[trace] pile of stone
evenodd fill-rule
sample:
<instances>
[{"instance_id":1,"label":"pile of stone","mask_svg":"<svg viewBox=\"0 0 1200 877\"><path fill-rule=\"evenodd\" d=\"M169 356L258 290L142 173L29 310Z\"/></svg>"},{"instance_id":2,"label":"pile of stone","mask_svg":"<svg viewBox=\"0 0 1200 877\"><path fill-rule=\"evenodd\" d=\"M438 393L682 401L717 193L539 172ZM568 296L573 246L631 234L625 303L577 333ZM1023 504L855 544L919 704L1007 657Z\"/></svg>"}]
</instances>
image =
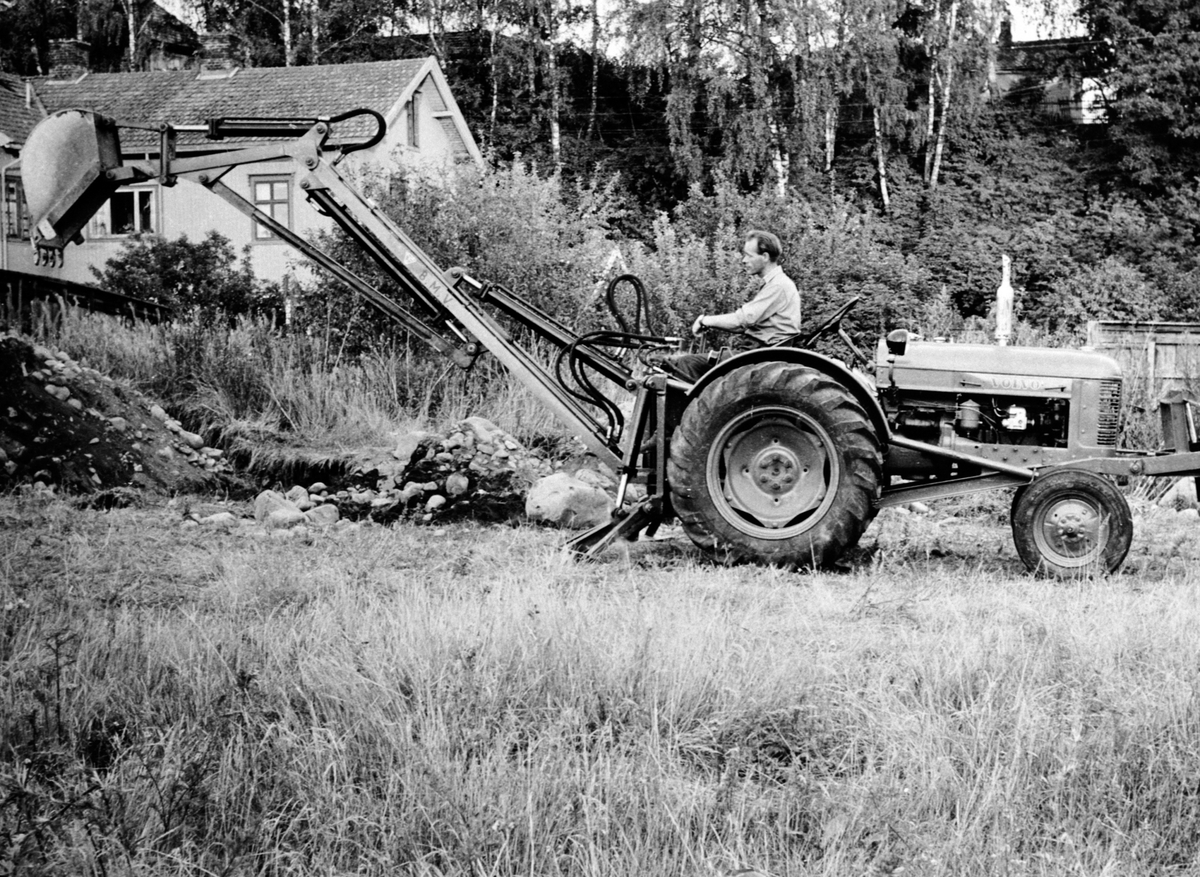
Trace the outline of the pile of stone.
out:
<instances>
[{"instance_id":1,"label":"pile of stone","mask_svg":"<svg viewBox=\"0 0 1200 877\"><path fill-rule=\"evenodd\" d=\"M556 461L529 449L484 417L471 417L442 434L418 431L404 435L386 460L370 460L353 473L350 487L332 491L325 483L295 485L285 492L265 491L255 500L255 518L268 530L337 522L338 518L389 523L402 519L425 523L444 523L460 520L494 522L524 519L571 528L584 528L608 521L613 511L616 482L610 470L581 453Z\"/></svg>"},{"instance_id":2,"label":"pile of stone","mask_svg":"<svg viewBox=\"0 0 1200 877\"><path fill-rule=\"evenodd\" d=\"M127 386L122 386L105 374L73 360L66 352L35 343L12 331L0 335L0 487L12 485L50 491L60 487L69 493L87 493L122 487L148 487L176 492L216 486L231 470L219 449L207 447L201 436L186 430L160 407Z\"/></svg>"}]
</instances>

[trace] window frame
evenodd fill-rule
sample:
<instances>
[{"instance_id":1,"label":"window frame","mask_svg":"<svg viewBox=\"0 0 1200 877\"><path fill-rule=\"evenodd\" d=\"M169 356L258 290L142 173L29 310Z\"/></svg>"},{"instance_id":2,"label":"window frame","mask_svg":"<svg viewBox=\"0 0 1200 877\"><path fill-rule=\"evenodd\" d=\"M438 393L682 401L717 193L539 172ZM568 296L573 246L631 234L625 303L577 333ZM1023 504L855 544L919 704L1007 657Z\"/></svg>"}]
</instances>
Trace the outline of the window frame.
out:
<instances>
[{"instance_id":1,"label":"window frame","mask_svg":"<svg viewBox=\"0 0 1200 877\"><path fill-rule=\"evenodd\" d=\"M109 198L104 202L88 222L87 231L88 238L102 240L123 240L146 234L157 234L161 225L159 189L156 183L136 186L122 186ZM113 199L122 195L133 195L132 214L135 227L130 231L120 232L112 230L113 220ZM149 228L144 225L142 195L146 196L144 207L149 209Z\"/></svg>"},{"instance_id":2,"label":"window frame","mask_svg":"<svg viewBox=\"0 0 1200 877\"><path fill-rule=\"evenodd\" d=\"M21 174L13 169L4 172L4 191L0 195L3 199L4 235L5 240L14 241L29 241L32 237L33 223L24 194ZM10 192L14 196L10 199Z\"/></svg>"},{"instance_id":3,"label":"window frame","mask_svg":"<svg viewBox=\"0 0 1200 877\"><path fill-rule=\"evenodd\" d=\"M407 116L405 138L407 147L414 149L420 149L420 128L419 119L420 91L416 90L407 103Z\"/></svg>"},{"instance_id":4,"label":"window frame","mask_svg":"<svg viewBox=\"0 0 1200 877\"><path fill-rule=\"evenodd\" d=\"M294 209L292 201L293 193L293 174L289 173L270 173L249 175L250 199L255 208L269 215L288 229L292 228L292 220ZM283 238L276 235L267 227L259 222L256 218L251 218L251 244L275 244L286 243ZM271 185L271 198L260 201L258 197L258 187L261 183ZM275 198L274 186L281 183L286 186L284 198ZM277 204L286 207L286 218L281 221L276 211Z\"/></svg>"}]
</instances>

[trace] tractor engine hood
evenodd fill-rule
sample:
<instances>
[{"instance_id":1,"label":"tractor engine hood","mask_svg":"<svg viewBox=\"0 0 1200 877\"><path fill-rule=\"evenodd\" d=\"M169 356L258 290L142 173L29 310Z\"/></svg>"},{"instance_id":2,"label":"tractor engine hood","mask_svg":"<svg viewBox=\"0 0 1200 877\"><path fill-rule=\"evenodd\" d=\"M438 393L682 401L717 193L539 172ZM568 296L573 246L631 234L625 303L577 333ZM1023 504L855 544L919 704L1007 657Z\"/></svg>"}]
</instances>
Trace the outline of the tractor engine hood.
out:
<instances>
[{"instance_id":1,"label":"tractor engine hood","mask_svg":"<svg viewBox=\"0 0 1200 877\"><path fill-rule=\"evenodd\" d=\"M905 354L891 360L884 342L877 349L877 385L881 388L896 386L906 390L930 390L942 392L1069 397L1073 380L1104 381L1121 381L1121 367L1114 359L1104 354L1076 350L930 342L908 343Z\"/></svg>"}]
</instances>

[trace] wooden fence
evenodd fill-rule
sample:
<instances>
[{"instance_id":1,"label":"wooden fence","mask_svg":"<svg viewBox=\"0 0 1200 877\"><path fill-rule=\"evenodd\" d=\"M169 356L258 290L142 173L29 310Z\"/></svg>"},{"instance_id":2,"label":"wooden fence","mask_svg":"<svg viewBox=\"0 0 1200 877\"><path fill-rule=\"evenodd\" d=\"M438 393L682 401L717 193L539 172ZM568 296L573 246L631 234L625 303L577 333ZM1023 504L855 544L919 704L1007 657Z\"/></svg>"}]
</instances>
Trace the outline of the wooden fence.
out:
<instances>
[{"instance_id":1,"label":"wooden fence","mask_svg":"<svg viewBox=\"0 0 1200 877\"><path fill-rule=\"evenodd\" d=\"M88 285L10 270L0 270L0 320L7 320L18 326L24 324L29 318L34 302L44 302L53 309L64 303L94 311L132 319L147 320L157 322L170 316L170 309L157 304Z\"/></svg>"},{"instance_id":2,"label":"wooden fence","mask_svg":"<svg viewBox=\"0 0 1200 877\"><path fill-rule=\"evenodd\" d=\"M1171 384L1182 385L1194 385L1200 382L1200 323L1162 322L1088 321L1087 345L1114 356L1123 366L1127 375L1144 378L1148 387L1158 391Z\"/></svg>"}]
</instances>

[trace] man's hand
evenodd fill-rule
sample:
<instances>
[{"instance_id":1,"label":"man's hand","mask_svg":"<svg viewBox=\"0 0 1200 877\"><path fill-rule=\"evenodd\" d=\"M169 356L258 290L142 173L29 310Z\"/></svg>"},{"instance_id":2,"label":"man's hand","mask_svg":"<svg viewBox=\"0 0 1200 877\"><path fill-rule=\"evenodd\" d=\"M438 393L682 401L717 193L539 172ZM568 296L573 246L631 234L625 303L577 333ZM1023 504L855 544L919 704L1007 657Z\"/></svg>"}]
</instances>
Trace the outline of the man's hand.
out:
<instances>
[{"instance_id":1,"label":"man's hand","mask_svg":"<svg viewBox=\"0 0 1200 877\"><path fill-rule=\"evenodd\" d=\"M694 336L698 336L703 332L705 328L702 323L704 317L703 313L696 318L693 324L691 331Z\"/></svg>"}]
</instances>

